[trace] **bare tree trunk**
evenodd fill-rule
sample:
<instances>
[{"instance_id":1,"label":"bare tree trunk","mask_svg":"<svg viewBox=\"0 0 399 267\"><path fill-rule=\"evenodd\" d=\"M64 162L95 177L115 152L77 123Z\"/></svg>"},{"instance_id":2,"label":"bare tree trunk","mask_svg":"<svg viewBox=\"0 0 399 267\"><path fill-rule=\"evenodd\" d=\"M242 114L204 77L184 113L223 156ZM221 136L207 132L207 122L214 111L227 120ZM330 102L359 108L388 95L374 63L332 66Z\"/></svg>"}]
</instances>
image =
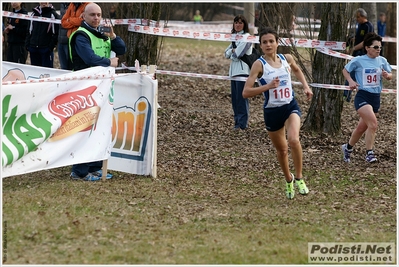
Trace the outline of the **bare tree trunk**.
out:
<instances>
[{"instance_id":1,"label":"bare tree trunk","mask_svg":"<svg viewBox=\"0 0 399 267\"><path fill-rule=\"evenodd\" d=\"M372 24L374 28L374 32L378 33L377 26L377 7L376 2L366 2L361 4L363 5L361 6L367 13L367 18Z\"/></svg>"},{"instance_id":2,"label":"bare tree trunk","mask_svg":"<svg viewBox=\"0 0 399 267\"><path fill-rule=\"evenodd\" d=\"M341 121L340 119L343 107L342 91L333 89L313 88L314 95L308 113L303 125L303 130L334 135L338 134L341 128ZM345 3L323 3L322 8L321 27L320 29L319 40L330 40L343 41L348 31L347 26L353 14L351 8L351 4ZM344 84L344 78L342 74L342 70L345 64L344 60L320 53L316 52L312 67L313 79L319 83L328 84Z\"/></svg>"},{"instance_id":3,"label":"bare tree trunk","mask_svg":"<svg viewBox=\"0 0 399 267\"><path fill-rule=\"evenodd\" d=\"M290 32L292 29L294 14L295 16L296 3L261 3L261 27L267 26L276 29L279 34L279 37L284 38L291 38L291 34ZM289 46L279 46L278 53L290 53L291 49Z\"/></svg>"},{"instance_id":4,"label":"bare tree trunk","mask_svg":"<svg viewBox=\"0 0 399 267\"><path fill-rule=\"evenodd\" d=\"M155 35L137 33L128 31L128 27L125 25L120 25L115 28L116 33L125 41L127 48L128 46L127 52L124 56L120 57L120 62L125 62L129 66L134 66L136 58L140 63L140 65L158 65L159 50L161 50L157 47L163 43L158 44L159 37ZM128 2L118 4L117 9L117 18L129 18L148 19L148 24L145 26L156 26L154 25L149 25L150 20L159 21L161 14L161 9L168 9L168 4L156 3L157 2L150 3L152 2L145 3L133 2L127 3Z\"/></svg>"},{"instance_id":5,"label":"bare tree trunk","mask_svg":"<svg viewBox=\"0 0 399 267\"><path fill-rule=\"evenodd\" d=\"M397 29L397 14L396 7L397 9L396 3L388 3L387 13L386 11L387 19L386 23L387 25L386 36L393 37L397 37L396 33ZM385 51L384 53L388 61L391 65L396 65L397 63L397 43L395 42L386 42L384 46Z\"/></svg>"},{"instance_id":6,"label":"bare tree trunk","mask_svg":"<svg viewBox=\"0 0 399 267\"><path fill-rule=\"evenodd\" d=\"M247 20L250 27L250 34L253 35L254 33L254 29L253 29L255 22L255 12L254 3L252 2L244 2L244 16Z\"/></svg>"}]
</instances>

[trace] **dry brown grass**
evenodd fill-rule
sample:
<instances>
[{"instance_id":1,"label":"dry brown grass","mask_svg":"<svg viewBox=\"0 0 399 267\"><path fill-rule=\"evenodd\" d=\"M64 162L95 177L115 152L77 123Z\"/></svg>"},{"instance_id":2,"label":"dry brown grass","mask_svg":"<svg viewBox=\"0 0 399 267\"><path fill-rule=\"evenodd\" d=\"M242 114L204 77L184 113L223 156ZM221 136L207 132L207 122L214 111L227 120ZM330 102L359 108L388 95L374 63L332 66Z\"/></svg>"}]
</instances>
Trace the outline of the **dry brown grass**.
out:
<instances>
[{"instance_id":1,"label":"dry brown grass","mask_svg":"<svg viewBox=\"0 0 399 267\"><path fill-rule=\"evenodd\" d=\"M228 81L159 75L158 163L158 178L152 178L114 172L115 178L109 181L96 183L75 182L68 179L70 167L66 167L3 179L3 220L7 226L7 264L307 264L307 242L396 242L396 94L383 95L376 142L377 164L370 165L364 162L364 141L360 142L355 150L351 164L343 164L339 146L347 140L358 119L351 103L344 106L342 134L336 137L301 133L304 155L304 172L310 193L305 197L298 194L293 201L287 201L284 192L284 180L276 159L274 149L266 133L261 112L262 96L250 100L251 111L250 126L246 132L231 132L233 124ZM159 69L222 75L227 75L228 63L222 55L226 43L174 39L167 42ZM308 104L298 92L298 100L305 118Z\"/></svg>"}]
</instances>

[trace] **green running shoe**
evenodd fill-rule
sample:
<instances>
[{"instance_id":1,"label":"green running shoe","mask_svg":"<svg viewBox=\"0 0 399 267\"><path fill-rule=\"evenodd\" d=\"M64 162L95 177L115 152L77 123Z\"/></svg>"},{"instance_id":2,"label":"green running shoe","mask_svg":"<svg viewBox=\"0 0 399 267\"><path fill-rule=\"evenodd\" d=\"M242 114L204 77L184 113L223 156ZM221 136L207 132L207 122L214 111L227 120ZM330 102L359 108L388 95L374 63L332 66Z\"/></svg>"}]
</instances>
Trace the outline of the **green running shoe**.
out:
<instances>
[{"instance_id":1,"label":"green running shoe","mask_svg":"<svg viewBox=\"0 0 399 267\"><path fill-rule=\"evenodd\" d=\"M306 185L303 179L299 179L301 180L295 180L295 183L298 188L300 194L305 195L309 193L309 190Z\"/></svg>"},{"instance_id":2,"label":"green running shoe","mask_svg":"<svg viewBox=\"0 0 399 267\"><path fill-rule=\"evenodd\" d=\"M290 183L286 182L286 195L288 199L293 199L295 195L294 184L294 177L291 173L292 177L292 181Z\"/></svg>"}]
</instances>

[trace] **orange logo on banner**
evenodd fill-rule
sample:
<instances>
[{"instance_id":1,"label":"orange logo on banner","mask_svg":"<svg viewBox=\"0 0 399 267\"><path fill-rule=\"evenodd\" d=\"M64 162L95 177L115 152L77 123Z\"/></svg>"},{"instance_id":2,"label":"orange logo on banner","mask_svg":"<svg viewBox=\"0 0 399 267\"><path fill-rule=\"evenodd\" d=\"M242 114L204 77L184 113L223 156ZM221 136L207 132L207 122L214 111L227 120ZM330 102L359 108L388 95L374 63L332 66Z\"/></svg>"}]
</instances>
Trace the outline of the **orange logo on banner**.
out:
<instances>
[{"instance_id":1,"label":"orange logo on banner","mask_svg":"<svg viewBox=\"0 0 399 267\"><path fill-rule=\"evenodd\" d=\"M96 91L97 87L95 86L91 86L85 89L64 94L57 96L49 105L49 111L61 120L61 126L49 140L50 142L60 140L81 131L86 131L91 129L93 124L95 126L100 110L100 108L91 95Z\"/></svg>"},{"instance_id":2,"label":"orange logo on banner","mask_svg":"<svg viewBox=\"0 0 399 267\"><path fill-rule=\"evenodd\" d=\"M57 141L72 135L76 133L90 129L92 125L96 124L100 110L100 107L96 106L84 110L74 115L63 124L53 135L48 141L51 142Z\"/></svg>"}]
</instances>

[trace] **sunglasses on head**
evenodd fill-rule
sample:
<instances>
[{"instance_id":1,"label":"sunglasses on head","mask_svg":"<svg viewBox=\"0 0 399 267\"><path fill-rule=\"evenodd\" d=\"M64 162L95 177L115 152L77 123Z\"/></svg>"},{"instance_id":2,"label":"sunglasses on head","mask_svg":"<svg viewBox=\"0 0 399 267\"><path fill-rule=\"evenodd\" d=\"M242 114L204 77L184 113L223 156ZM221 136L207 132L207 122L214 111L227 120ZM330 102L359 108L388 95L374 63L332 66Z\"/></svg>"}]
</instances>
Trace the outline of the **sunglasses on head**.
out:
<instances>
[{"instance_id":1,"label":"sunglasses on head","mask_svg":"<svg viewBox=\"0 0 399 267\"><path fill-rule=\"evenodd\" d=\"M380 49L381 51L382 47L383 46L370 46L368 47L373 48L377 50Z\"/></svg>"}]
</instances>

